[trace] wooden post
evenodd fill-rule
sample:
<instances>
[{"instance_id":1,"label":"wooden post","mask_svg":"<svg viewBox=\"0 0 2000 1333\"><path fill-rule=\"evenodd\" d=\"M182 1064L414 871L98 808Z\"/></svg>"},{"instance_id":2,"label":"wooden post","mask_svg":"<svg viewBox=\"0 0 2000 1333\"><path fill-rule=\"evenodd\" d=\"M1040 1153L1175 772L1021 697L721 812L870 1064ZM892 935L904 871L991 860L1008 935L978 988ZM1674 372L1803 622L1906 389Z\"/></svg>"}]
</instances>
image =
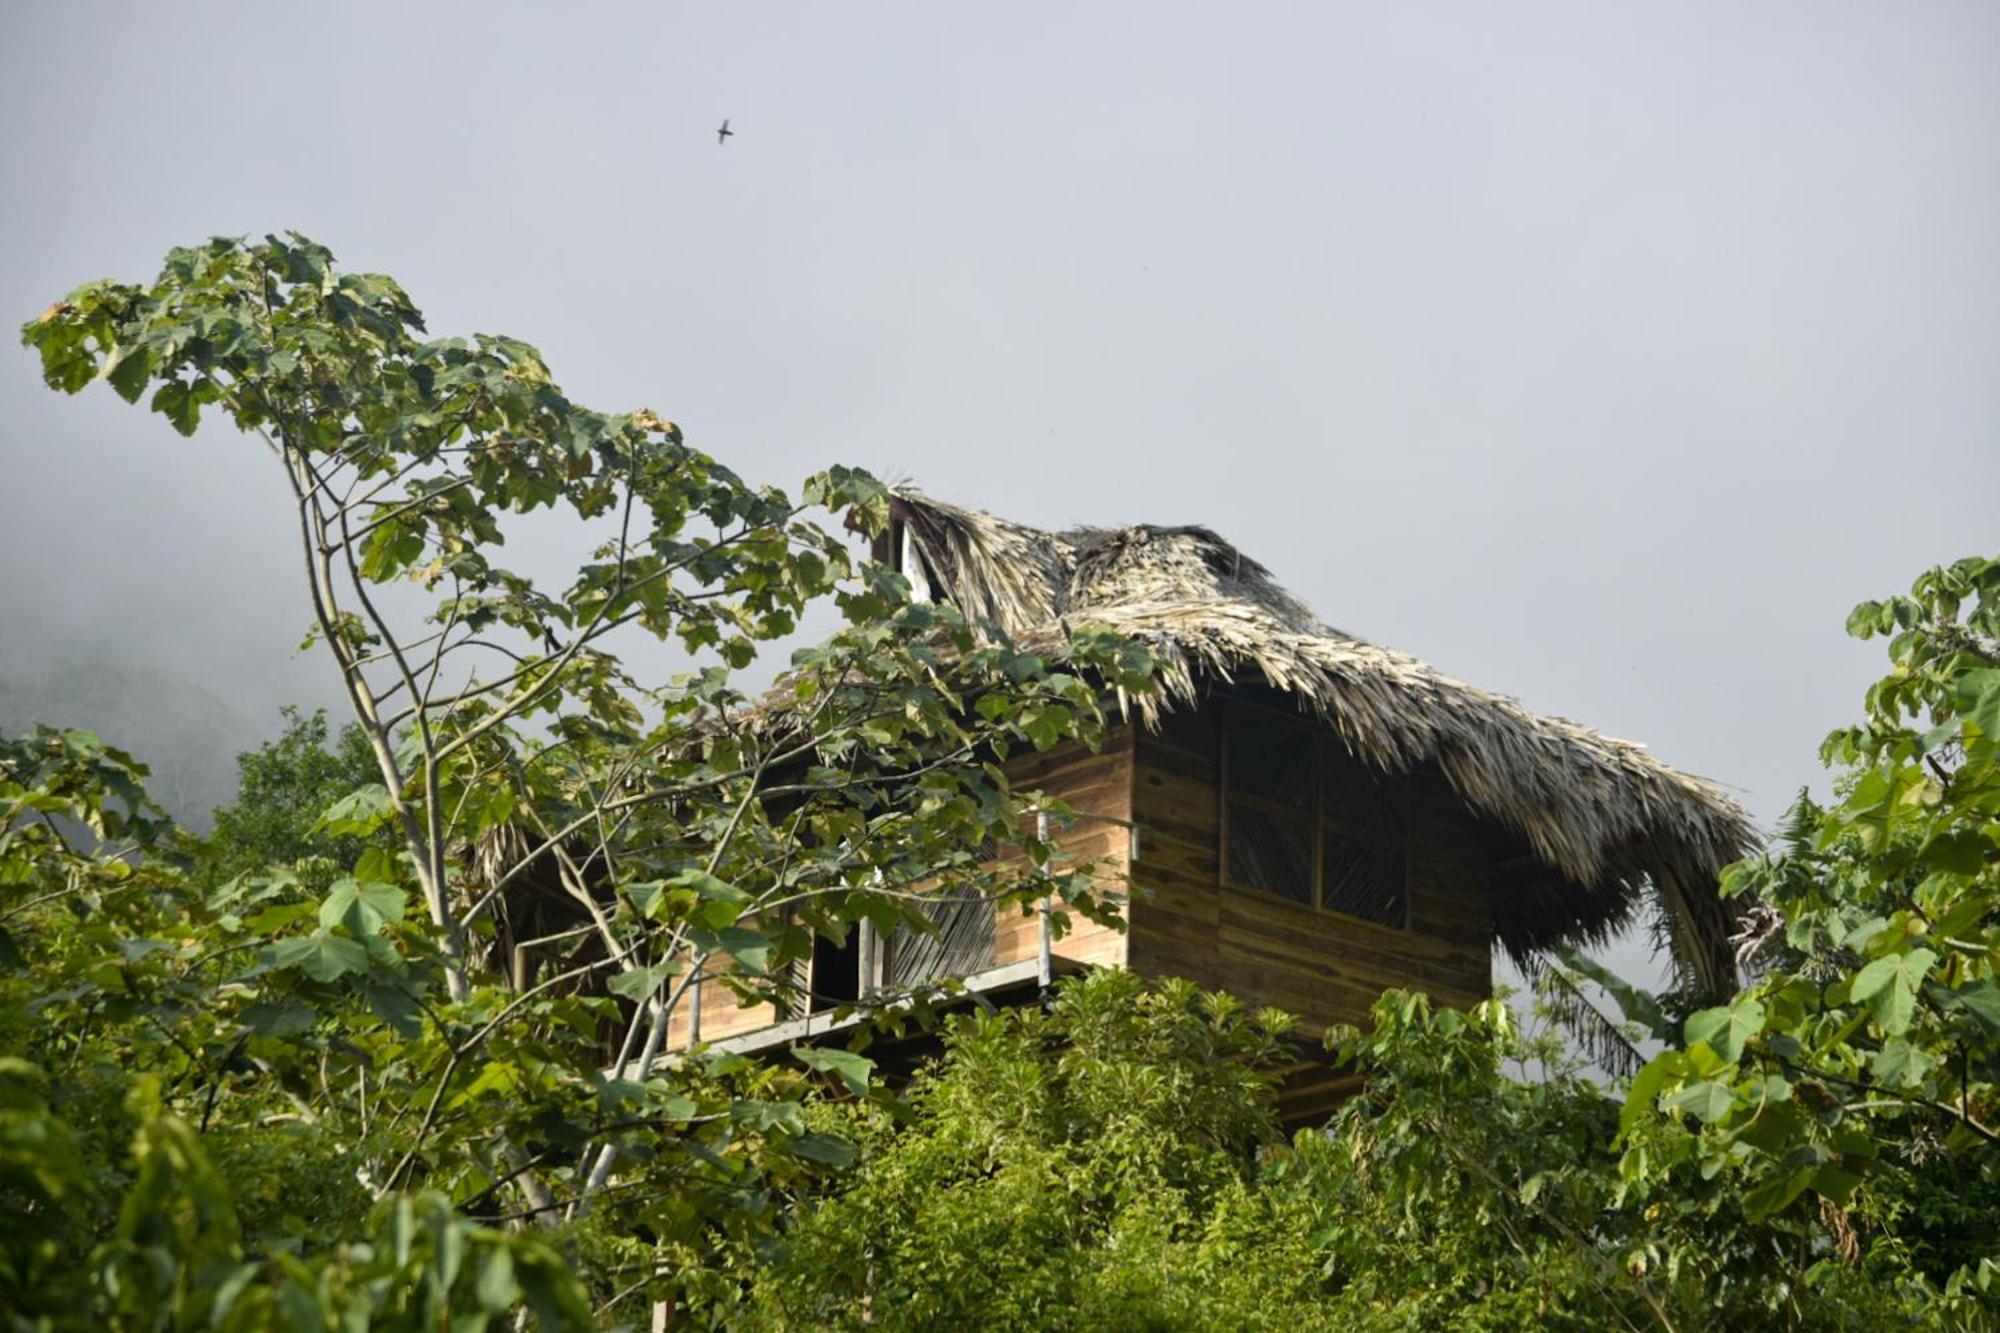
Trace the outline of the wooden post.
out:
<instances>
[{"instance_id":1,"label":"wooden post","mask_svg":"<svg viewBox=\"0 0 2000 1333\"><path fill-rule=\"evenodd\" d=\"M885 983L885 942L878 933L872 921L865 919L858 924L858 948L859 994L864 997L880 992Z\"/></svg>"},{"instance_id":2,"label":"wooden post","mask_svg":"<svg viewBox=\"0 0 2000 1333\"><path fill-rule=\"evenodd\" d=\"M701 1017L702 963L700 956L696 954L691 961L696 970L688 989L688 1028L689 1034L688 1045L691 1050L700 1040Z\"/></svg>"},{"instance_id":3,"label":"wooden post","mask_svg":"<svg viewBox=\"0 0 2000 1333\"><path fill-rule=\"evenodd\" d=\"M1053 973L1051 918L1051 906L1048 896L1044 895L1039 905L1038 978L1039 988L1046 994L1052 983ZM1046 842L1049 834L1049 821L1046 812L1037 812L1037 839Z\"/></svg>"},{"instance_id":4,"label":"wooden post","mask_svg":"<svg viewBox=\"0 0 2000 1333\"><path fill-rule=\"evenodd\" d=\"M1039 923L1038 979L1040 988L1045 991L1051 986L1053 974L1051 916L1050 904L1046 896L1040 904Z\"/></svg>"}]
</instances>

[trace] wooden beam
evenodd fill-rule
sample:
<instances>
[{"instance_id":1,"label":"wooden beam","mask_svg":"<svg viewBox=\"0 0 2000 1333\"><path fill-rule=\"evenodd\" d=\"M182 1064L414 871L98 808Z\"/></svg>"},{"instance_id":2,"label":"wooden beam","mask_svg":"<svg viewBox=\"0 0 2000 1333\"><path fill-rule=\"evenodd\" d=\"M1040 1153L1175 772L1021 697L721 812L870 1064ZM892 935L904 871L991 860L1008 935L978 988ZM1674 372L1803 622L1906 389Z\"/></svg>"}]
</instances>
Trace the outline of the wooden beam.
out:
<instances>
[{"instance_id":1,"label":"wooden beam","mask_svg":"<svg viewBox=\"0 0 2000 1333\"><path fill-rule=\"evenodd\" d=\"M820 1038L854 1029L872 1020L877 1009L859 1009L836 1019L834 1010L778 1023L712 1043L715 1050L747 1054ZM1041 969L1038 959L993 968L962 978L964 994L961 1000L1040 983ZM1087 970L1088 966L1058 957L1052 960L1052 973L1059 975ZM884 1012L911 1008L909 999L899 999L879 1008Z\"/></svg>"}]
</instances>

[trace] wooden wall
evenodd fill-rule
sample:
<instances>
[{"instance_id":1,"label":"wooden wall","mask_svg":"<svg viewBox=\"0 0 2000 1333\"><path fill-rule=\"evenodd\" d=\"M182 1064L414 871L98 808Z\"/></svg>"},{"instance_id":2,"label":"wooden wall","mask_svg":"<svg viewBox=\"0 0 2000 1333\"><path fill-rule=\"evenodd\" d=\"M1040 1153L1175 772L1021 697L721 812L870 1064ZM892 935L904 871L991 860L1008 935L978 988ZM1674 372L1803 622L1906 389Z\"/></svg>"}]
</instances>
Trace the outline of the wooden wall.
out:
<instances>
[{"instance_id":1,"label":"wooden wall","mask_svg":"<svg viewBox=\"0 0 2000 1333\"><path fill-rule=\"evenodd\" d=\"M699 1032L702 1040L711 1042L772 1025L780 1019L773 1005L762 1003L746 1005L716 977L709 976L700 981L699 1014ZM694 1030L694 995L684 995L670 1019L666 1045L667 1050L683 1050L689 1047Z\"/></svg>"},{"instance_id":2,"label":"wooden wall","mask_svg":"<svg viewBox=\"0 0 2000 1333\"><path fill-rule=\"evenodd\" d=\"M1040 790L1080 811L1109 819L1081 819L1057 838L1067 852L1081 860L1099 860L1106 890L1123 898L1129 887L1128 932L1071 917L1071 931L1052 945L1056 957L1096 966L1128 965L1145 974L1178 976L1295 1014L1309 1037L1336 1022L1365 1022L1368 1007L1387 987L1423 988L1441 1004L1466 1006L1491 994L1489 864L1476 821L1433 770L1411 775L1409 867L1410 927L1397 930L1219 883L1221 815L1219 706L1212 702L1199 710L1169 715L1157 732L1117 727L1097 754L1073 746L1014 758L1007 767L1019 790ZM700 1036L711 1041L771 1025L778 1017L769 1005L744 1006L717 980L702 983ZM1036 913L1004 908L996 924L994 966L1033 960L1040 945ZM685 1048L691 1036L685 1000L670 1029L669 1049ZM1141 859L1130 862L1128 820L1141 826Z\"/></svg>"},{"instance_id":3,"label":"wooden wall","mask_svg":"<svg viewBox=\"0 0 2000 1333\"><path fill-rule=\"evenodd\" d=\"M1039 791L1082 814L1109 818L1078 818L1070 829L1054 829L1055 840L1067 854L1081 861L1102 861L1098 872L1102 889L1122 901L1126 895L1134 756L1134 729L1121 726L1108 729L1103 747L1095 753L1075 745L1013 757L1005 766L1018 792ZM743 1005L721 981L710 977L701 983L700 1038L710 1042L762 1028L780 1020L770 1004ZM1123 964L1126 952L1126 934L1070 913L1068 933L1053 943L1052 952L1057 958L1098 966ZM996 921L994 967L1037 958L1040 935L1038 913L1005 907ZM691 1035L689 996L677 1008L669 1026L667 1049L686 1049Z\"/></svg>"},{"instance_id":4,"label":"wooden wall","mask_svg":"<svg viewBox=\"0 0 2000 1333\"><path fill-rule=\"evenodd\" d=\"M1080 816L1070 828L1052 830L1054 839L1067 855L1079 861L1097 861L1100 890L1122 900L1126 896L1134 752L1134 730L1123 726L1108 730L1102 750L1094 753L1077 746L1062 746L1040 754L1017 756L1005 767L1018 792L1039 791L1066 804ZM1126 937L1120 930L1094 923L1072 912L1067 933L1052 944L1054 956L1092 965L1121 965L1125 960ZM1039 950L1039 923L1035 912L1003 908L996 927L995 967L1036 958Z\"/></svg>"},{"instance_id":5,"label":"wooden wall","mask_svg":"<svg viewBox=\"0 0 2000 1333\"><path fill-rule=\"evenodd\" d=\"M1433 772L1413 774L1409 818L1410 928L1396 930L1220 883L1220 708L1212 701L1199 710L1169 715L1159 731L1136 737L1133 810L1141 831L1141 858L1130 867L1133 889L1127 962L1145 974L1178 976L1295 1014L1309 1036L1336 1022L1364 1022L1369 1005L1388 987L1424 988L1440 1003L1463 1007L1491 994L1488 866L1473 817Z\"/></svg>"}]
</instances>

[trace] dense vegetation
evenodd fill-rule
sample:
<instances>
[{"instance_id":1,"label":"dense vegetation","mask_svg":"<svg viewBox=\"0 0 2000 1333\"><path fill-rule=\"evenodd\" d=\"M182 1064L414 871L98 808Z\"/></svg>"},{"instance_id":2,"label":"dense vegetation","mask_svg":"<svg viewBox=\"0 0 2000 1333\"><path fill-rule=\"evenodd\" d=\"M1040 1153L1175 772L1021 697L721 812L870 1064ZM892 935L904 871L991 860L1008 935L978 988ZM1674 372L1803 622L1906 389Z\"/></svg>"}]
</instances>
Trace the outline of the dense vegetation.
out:
<instances>
[{"instance_id":1,"label":"dense vegetation","mask_svg":"<svg viewBox=\"0 0 2000 1333\"><path fill-rule=\"evenodd\" d=\"M320 815L376 779L375 759L360 728L351 724L333 734L323 710L306 716L288 708L280 736L238 757L238 787L234 800L213 812L211 836L196 845L204 881L215 887L237 876L283 867L315 880L322 889L359 859L368 843L355 835L336 835L320 827Z\"/></svg>"},{"instance_id":2,"label":"dense vegetation","mask_svg":"<svg viewBox=\"0 0 2000 1333\"><path fill-rule=\"evenodd\" d=\"M503 336L437 339L392 279L340 271L324 249L298 237L176 249L152 284L91 283L23 328L51 386L72 393L98 381L191 435L206 415L234 424L291 488L310 640L339 667L353 728L328 752L312 724L245 762L245 792L205 847L187 842L144 805L132 761L80 732L37 732L11 743L5 761L8 1100L20 1138L22 1208L8 1210L6 1290L17 1309L91 1328L114 1322L436 1327L444 1312L510 1311L526 1300L550 1317L619 1319L696 1281L711 1238L769 1235L796 1194L852 1159L852 1145L803 1123L812 1080L869 1091L869 1061L832 1051L801 1072L720 1057L667 1061L664 1039L698 978L719 978L746 998L781 998L816 937L922 921L926 892L1106 915L1095 879L1043 838L1067 809L1009 784L996 758L1100 735L1099 682L1148 689L1145 654L1088 626L1039 655L983 640L952 608L911 603L905 582L811 519L821 509L864 534L882 528L888 497L870 477L837 467L807 480L799 497L745 483L652 412L600 414L564 396L533 347ZM837 606L844 627L792 659L781 699L749 697L737 675L817 601ZM575 570L555 585L498 562L520 515L563 513L578 544ZM669 644L687 671L639 680L621 654L646 642ZM995 867L981 850L998 842L1027 853Z\"/></svg>"},{"instance_id":3,"label":"dense vegetation","mask_svg":"<svg viewBox=\"0 0 2000 1333\"><path fill-rule=\"evenodd\" d=\"M1468 1013L1434 1011L1421 996L1396 991L1377 1003L1370 1030L1346 1035L1339 1052L1372 1081L1324 1127L1285 1141L1273 1127L1267 1081L1284 1061L1282 1016L1247 1014L1225 997L1109 972L1070 984L1051 1012L1019 1011L960 1023L944 1058L913 1088L909 1124L879 1106L842 1107L827 1120L862 1146L860 1164L826 1201L805 1209L774 1255L748 1268L748 1301L727 1322L746 1327L1072 1328L1179 1329L1876 1326L1901 1317L1949 1318L1929 1288L1837 1261L1806 1277L1827 1237L1812 1216L1750 1218L1729 1193L1708 1188L1693 1164L1631 1178L1620 1171L1617 1096L1573 1071L1528 1084L1505 1073L1526 1051L1507 1005L1494 1000Z\"/></svg>"},{"instance_id":4,"label":"dense vegetation","mask_svg":"<svg viewBox=\"0 0 2000 1333\"><path fill-rule=\"evenodd\" d=\"M640 1327L659 1302L684 1326L1077 1327L1985 1327L2000 1278L2000 562L1967 559L1855 613L1851 631L1888 638L1892 669L1825 753L1842 775L1832 805L1800 804L1778 847L1731 871L1749 980L1728 1004L1692 1013L1604 978L1633 1040L1658 1054L1609 1088L1522 1044L1500 1003L1457 1014L1394 992L1338 1052L1370 1081L1325 1129L1280 1137L1268 1095L1285 1021L1185 987L1106 974L1072 986L1054 1007L962 1022L938 1064L901 1096L882 1086L864 1052L822 1049L786 1066L715 1054L662 1059L661 1036L701 970L752 998L773 995L816 936L914 921L918 885L1103 914L1095 880L1036 835L1050 802L1011 787L991 757L1098 735L1101 682L1148 689L1146 654L1085 627L1048 657L990 643L807 520L805 502L742 483L650 412L607 417L567 401L530 347L508 339L429 340L402 290L295 238L176 251L155 285L85 287L26 327L52 385L72 392L99 378L188 431L211 409L258 437L295 488L316 635L348 682L352 729L305 717L243 763L240 797L199 840L148 804L143 766L85 732L41 729L0 742L0 1310L21 1329ZM510 514L564 507L598 542L559 592L492 563ZM817 598L836 598L847 626L795 660L781 701L746 699L731 677ZM664 687L642 687L610 651L620 631L674 640L695 665ZM866 530L882 521L882 489L840 469L809 481L806 496ZM994 842L1029 851L1011 870L986 863ZM1508 1076L1527 1054L1556 1073L1532 1083Z\"/></svg>"}]
</instances>

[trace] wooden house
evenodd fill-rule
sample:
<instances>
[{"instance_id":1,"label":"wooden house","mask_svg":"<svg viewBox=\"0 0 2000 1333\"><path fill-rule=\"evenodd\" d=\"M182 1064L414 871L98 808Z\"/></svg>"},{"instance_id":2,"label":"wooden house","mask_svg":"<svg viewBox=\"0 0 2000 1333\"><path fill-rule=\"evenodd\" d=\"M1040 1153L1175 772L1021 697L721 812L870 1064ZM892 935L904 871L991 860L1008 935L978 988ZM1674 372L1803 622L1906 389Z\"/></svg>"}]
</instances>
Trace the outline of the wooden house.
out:
<instances>
[{"instance_id":1,"label":"wooden house","mask_svg":"<svg viewBox=\"0 0 2000 1333\"><path fill-rule=\"evenodd\" d=\"M1016 786L1042 789L1078 814L1056 837L1125 893L1125 930L1084 922L1057 936L1044 912L999 913L983 902L940 909L937 933L821 943L793 1012L741 1005L715 982L696 988L668 1040L759 1049L828 1036L850 1024L853 999L952 976L998 1000L1037 994L1062 972L1107 965L1187 979L1295 1013L1307 1033L1359 1018L1385 987L1421 987L1442 1003L1465 1006L1490 994L1494 946L1525 962L1556 946L1596 944L1645 913L1655 912L1690 980L1720 990L1733 977L1729 914L1716 895L1717 872L1751 845L1746 814L1713 785L1665 766L1642 749L1449 678L1414 658L1327 627L1254 561L1206 528L1145 526L1046 532L947 504L905 487L895 494L893 531L877 556L895 560L920 596L945 600L1030 647L1088 621L1145 641L1163 666L1164 690L1132 701L1101 749L1061 748L1011 761Z\"/></svg>"}]
</instances>

